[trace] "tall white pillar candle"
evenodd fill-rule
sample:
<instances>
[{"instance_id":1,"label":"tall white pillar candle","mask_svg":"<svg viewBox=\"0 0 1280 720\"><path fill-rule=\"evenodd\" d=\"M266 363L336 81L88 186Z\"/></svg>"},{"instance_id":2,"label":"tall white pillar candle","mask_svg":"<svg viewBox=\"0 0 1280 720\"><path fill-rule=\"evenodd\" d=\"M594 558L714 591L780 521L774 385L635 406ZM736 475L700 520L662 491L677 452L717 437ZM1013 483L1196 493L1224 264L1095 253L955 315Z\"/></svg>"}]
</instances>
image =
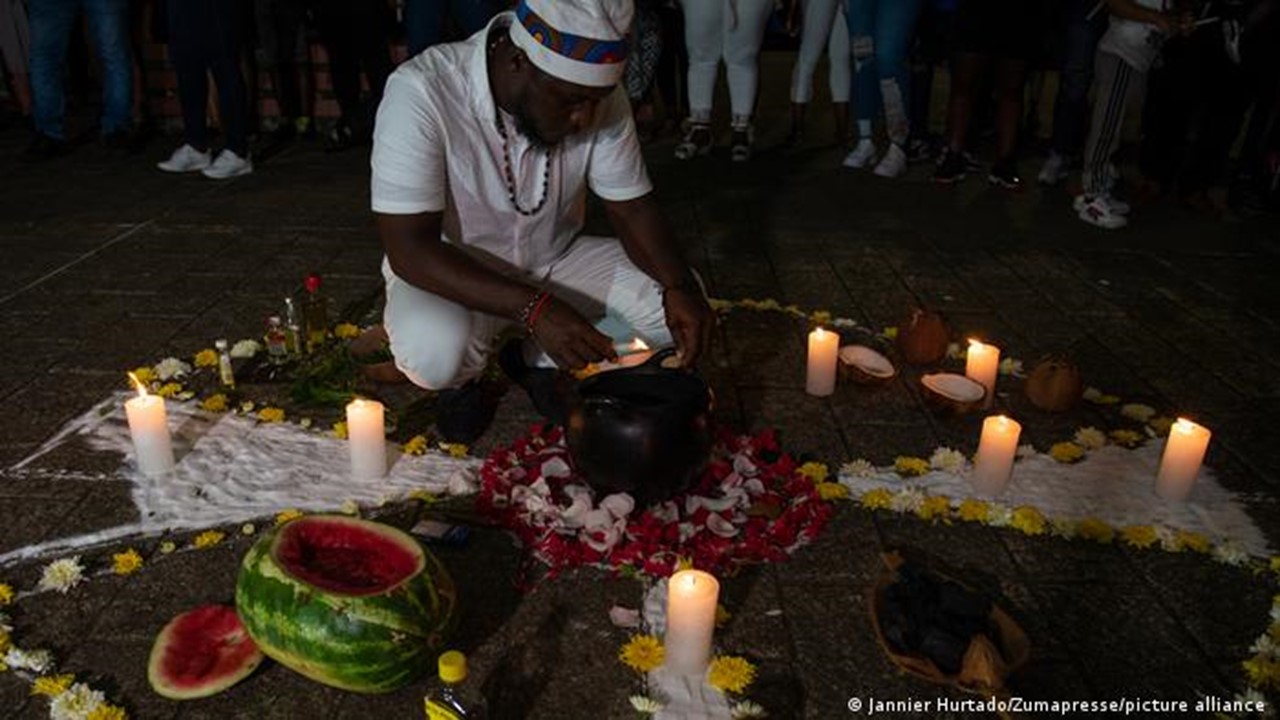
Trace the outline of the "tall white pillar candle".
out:
<instances>
[{"instance_id":1,"label":"tall white pillar candle","mask_svg":"<svg viewBox=\"0 0 1280 720\"><path fill-rule=\"evenodd\" d=\"M668 591L665 644L665 666L678 675L700 675L706 671L710 659L719 589L718 581L708 573L696 570L683 570L672 575L668 583Z\"/></svg>"},{"instance_id":2,"label":"tall white pillar candle","mask_svg":"<svg viewBox=\"0 0 1280 720\"><path fill-rule=\"evenodd\" d=\"M812 331L808 337L808 352L806 382L806 393L815 396L828 396L833 393L836 385L839 343L839 334L827 331L820 327Z\"/></svg>"},{"instance_id":3,"label":"tall white pillar candle","mask_svg":"<svg viewBox=\"0 0 1280 720\"><path fill-rule=\"evenodd\" d=\"M1002 492L1010 480L1015 459L1021 430L1021 425L1008 417L1001 415L988 417L984 421L979 447L975 459L972 474L972 483L979 492L988 495L996 495Z\"/></svg>"},{"instance_id":4,"label":"tall white pillar candle","mask_svg":"<svg viewBox=\"0 0 1280 720\"><path fill-rule=\"evenodd\" d=\"M1183 501L1191 491L1203 462L1212 433L1204 427L1184 418L1179 418L1171 427L1163 453L1156 481L1156 491L1159 496L1170 500Z\"/></svg>"},{"instance_id":5,"label":"tall white pillar candle","mask_svg":"<svg viewBox=\"0 0 1280 720\"><path fill-rule=\"evenodd\" d=\"M372 479L384 477L387 471L385 446L384 407L380 402L358 398L347 404L346 411L352 477L359 479Z\"/></svg>"},{"instance_id":6,"label":"tall white pillar candle","mask_svg":"<svg viewBox=\"0 0 1280 720\"><path fill-rule=\"evenodd\" d=\"M140 395L125 402L127 420L137 459L137 467L142 474L149 476L158 476L173 470L175 463L167 421L167 416L164 398L147 393L144 385L129 373Z\"/></svg>"},{"instance_id":7,"label":"tall white pillar candle","mask_svg":"<svg viewBox=\"0 0 1280 720\"><path fill-rule=\"evenodd\" d=\"M984 386L986 393L983 402L983 408L991 408L994 400L1000 360L1000 351L998 347L970 339L966 362L966 376Z\"/></svg>"}]
</instances>

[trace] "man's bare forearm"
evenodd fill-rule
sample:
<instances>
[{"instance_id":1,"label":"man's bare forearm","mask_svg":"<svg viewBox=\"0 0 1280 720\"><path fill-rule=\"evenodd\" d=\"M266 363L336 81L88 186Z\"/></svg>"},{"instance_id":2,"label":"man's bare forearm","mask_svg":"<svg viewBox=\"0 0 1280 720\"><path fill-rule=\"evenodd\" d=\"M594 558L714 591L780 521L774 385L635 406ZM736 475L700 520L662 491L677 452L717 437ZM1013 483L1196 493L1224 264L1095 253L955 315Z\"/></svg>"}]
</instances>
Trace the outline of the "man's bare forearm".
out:
<instances>
[{"instance_id":1,"label":"man's bare forearm","mask_svg":"<svg viewBox=\"0 0 1280 720\"><path fill-rule=\"evenodd\" d=\"M687 264L677 250L674 235L655 199L649 194L637 199L623 202L606 202L605 206L611 221L621 240L629 258L642 270L665 288L688 287L695 282Z\"/></svg>"}]
</instances>

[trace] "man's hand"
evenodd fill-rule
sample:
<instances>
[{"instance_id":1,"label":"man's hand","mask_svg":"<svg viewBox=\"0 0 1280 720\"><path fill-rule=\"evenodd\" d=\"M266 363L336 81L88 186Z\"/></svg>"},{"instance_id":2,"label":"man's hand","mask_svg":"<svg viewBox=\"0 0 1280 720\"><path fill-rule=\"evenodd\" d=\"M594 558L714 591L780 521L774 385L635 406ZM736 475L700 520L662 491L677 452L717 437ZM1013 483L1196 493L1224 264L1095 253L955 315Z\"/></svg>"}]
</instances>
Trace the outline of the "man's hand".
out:
<instances>
[{"instance_id":1,"label":"man's hand","mask_svg":"<svg viewBox=\"0 0 1280 720\"><path fill-rule=\"evenodd\" d=\"M716 317L700 290L685 286L677 286L664 291L663 302L667 325L675 340L681 367L692 367L703 353L709 348Z\"/></svg>"},{"instance_id":2,"label":"man's hand","mask_svg":"<svg viewBox=\"0 0 1280 720\"><path fill-rule=\"evenodd\" d=\"M569 305L552 296L534 325L533 336L544 350L561 369L578 370L589 364L605 360L616 360L617 356L612 339L596 330L584 317Z\"/></svg>"}]
</instances>

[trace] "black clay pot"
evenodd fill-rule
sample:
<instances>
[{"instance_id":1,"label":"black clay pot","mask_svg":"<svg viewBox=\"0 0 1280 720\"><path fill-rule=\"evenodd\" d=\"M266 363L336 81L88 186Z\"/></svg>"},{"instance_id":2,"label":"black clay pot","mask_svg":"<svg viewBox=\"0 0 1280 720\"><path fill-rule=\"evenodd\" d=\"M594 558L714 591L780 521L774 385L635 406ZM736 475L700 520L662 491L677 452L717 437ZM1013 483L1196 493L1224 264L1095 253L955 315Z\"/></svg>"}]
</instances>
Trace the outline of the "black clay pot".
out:
<instances>
[{"instance_id":1,"label":"black clay pot","mask_svg":"<svg viewBox=\"0 0 1280 720\"><path fill-rule=\"evenodd\" d=\"M691 372L661 367L661 362L675 353L669 349L657 353L642 365L599 373L579 383L576 401L569 414L567 442L575 466L599 494L627 492L642 506L662 501L688 488L706 465L712 442L711 424L712 392L703 378Z\"/></svg>"}]
</instances>

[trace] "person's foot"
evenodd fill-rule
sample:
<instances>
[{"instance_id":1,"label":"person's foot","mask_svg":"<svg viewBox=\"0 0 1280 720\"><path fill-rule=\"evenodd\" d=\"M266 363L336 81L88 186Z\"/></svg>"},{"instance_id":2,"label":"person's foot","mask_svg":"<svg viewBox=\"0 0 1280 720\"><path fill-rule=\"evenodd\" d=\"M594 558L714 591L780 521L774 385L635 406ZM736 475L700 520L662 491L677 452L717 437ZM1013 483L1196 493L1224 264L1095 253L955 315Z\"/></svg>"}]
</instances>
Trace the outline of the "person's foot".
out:
<instances>
[{"instance_id":1,"label":"person's foot","mask_svg":"<svg viewBox=\"0 0 1280 720\"><path fill-rule=\"evenodd\" d=\"M708 124L699 122L691 122L681 141L675 148L674 155L677 160L688 160L692 158L709 154L712 146L713 138Z\"/></svg>"},{"instance_id":2,"label":"person's foot","mask_svg":"<svg viewBox=\"0 0 1280 720\"><path fill-rule=\"evenodd\" d=\"M66 153L66 142L41 133L36 135L23 151L23 159L37 161L52 159Z\"/></svg>"},{"instance_id":3,"label":"person's foot","mask_svg":"<svg viewBox=\"0 0 1280 720\"><path fill-rule=\"evenodd\" d=\"M482 435L491 425L502 394L502 388L499 383L479 379L473 380L458 388L439 391L436 402L436 424L438 432L444 441L451 443L470 444Z\"/></svg>"},{"instance_id":4,"label":"person's foot","mask_svg":"<svg viewBox=\"0 0 1280 720\"><path fill-rule=\"evenodd\" d=\"M932 144L926 138L916 138L909 140L905 152L908 164L926 161L932 159L934 155L934 149Z\"/></svg>"},{"instance_id":5,"label":"person's foot","mask_svg":"<svg viewBox=\"0 0 1280 720\"><path fill-rule=\"evenodd\" d=\"M523 360L522 341L513 339L509 341L500 349L498 358L499 366L509 379L524 390L539 413L552 423L563 425L567 423L570 392L567 376L556 369L538 368L529 367Z\"/></svg>"},{"instance_id":6,"label":"person's foot","mask_svg":"<svg viewBox=\"0 0 1280 720\"><path fill-rule=\"evenodd\" d=\"M968 171L968 164L963 154L946 148L940 157L933 175L933 181L938 184L949 185L958 183L964 180Z\"/></svg>"},{"instance_id":7,"label":"person's foot","mask_svg":"<svg viewBox=\"0 0 1280 720\"><path fill-rule=\"evenodd\" d=\"M223 149L209 166L201 171L204 176L213 179L227 179L249 174L253 172L252 160L247 157L242 157L229 149Z\"/></svg>"},{"instance_id":8,"label":"person's foot","mask_svg":"<svg viewBox=\"0 0 1280 720\"><path fill-rule=\"evenodd\" d=\"M187 144L185 144L172 153L168 159L157 164L158 168L165 172L180 173L199 171L209 168L211 162L211 153L207 150L202 152Z\"/></svg>"},{"instance_id":9,"label":"person's foot","mask_svg":"<svg viewBox=\"0 0 1280 720\"><path fill-rule=\"evenodd\" d=\"M861 169L870 165L874 160L878 152L873 141L868 138L864 138L859 141L855 147L845 158L842 164L846 167L857 169Z\"/></svg>"},{"instance_id":10,"label":"person's foot","mask_svg":"<svg viewBox=\"0 0 1280 720\"><path fill-rule=\"evenodd\" d=\"M1040 184L1052 187L1068 177L1069 173L1067 158L1059 153L1051 151L1043 166L1038 174L1037 179Z\"/></svg>"},{"instance_id":11,"label":"person's foot","mask_svg":"<svg viewBox=\"0 0 1280 720\"><path fill-rule=\"evenodd\" d=\"M1128 221L1125 216L1115 211L1106 196L1098 195L1093 197L1082 196L1077 201L1080 205L1077 215L1083 222L1105 229L1119 229L1125 227Z\"/></svg>"},{"instance_id":12,"label":"person's foot","mask_svg":"<svg viewBox=\"0 0 1280 720\"><path fill-rule=\"evenodd\" d=\"M1012 159L1006 159L995 162L988 175L988 183L1012 191L1017 191L1022 188L1023 182L1018 172L1016 164Z\"/></svg>"},{"instance_id":13,"label":"person's foot","mask_svg":"<svg viewBox=\"0 0 1280 720\"><path fill-rule=\"evenodd\" d=\"M750 127L739 127L732 130L730 145L731 159L734 162L746 162L751 158L752 152L753 134Z\"/></svg>"},{"instance_id":14,"label":"person's foot","mask_svg":"<svg viewBox=\"0 0 1280 720\"><path fill-rule=\"evenodd\" d=\"M1103 195L1111 211L1118 215L1127 216L1131 213L1131 207L1129 203L1109 195ZM1078 213L1082 212L1088 202L1089 196L1081 194L1075 197L1073 204L1073 209Z\"/></svg>"},{"instance_id":15,"label":"person's foot","mask_svg":"<svg viewBox=\"0 0 1280 720\"><path fill-rule=\"evenodd\" d=\"M873 171L875 175L887 178L896 178L901 176L906 172L907 164L906 152L896 143L891 143L887 151Z\"/></svg>"}]
</instances>

